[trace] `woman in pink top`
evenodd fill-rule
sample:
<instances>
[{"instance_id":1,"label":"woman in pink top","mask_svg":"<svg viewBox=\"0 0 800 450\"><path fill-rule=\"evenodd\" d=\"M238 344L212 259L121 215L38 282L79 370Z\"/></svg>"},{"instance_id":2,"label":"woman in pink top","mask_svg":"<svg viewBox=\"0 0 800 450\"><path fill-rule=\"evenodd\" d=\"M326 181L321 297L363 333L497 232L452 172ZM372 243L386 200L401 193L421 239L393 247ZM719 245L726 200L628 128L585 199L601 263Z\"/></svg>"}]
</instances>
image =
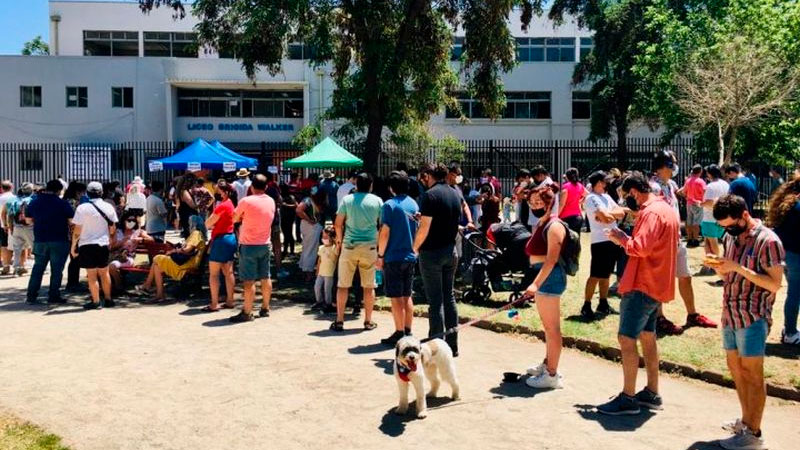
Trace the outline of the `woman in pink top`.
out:
<instances>
[{"instance_id":1,"label":"woman in pink top","mask_svg":"<svg viewBox=\"0 0 800 450\"><path fill-rule=\"evenodd\" d=\"M566 181L562 186L559 195L560 199L559 210L559 218L568 224L569 228L579 234L583 224L581 205L586 194L586 188L579 182L579 173L577 169L573 167L568 169L565 174Z\"/></svg>"}]
</instances>

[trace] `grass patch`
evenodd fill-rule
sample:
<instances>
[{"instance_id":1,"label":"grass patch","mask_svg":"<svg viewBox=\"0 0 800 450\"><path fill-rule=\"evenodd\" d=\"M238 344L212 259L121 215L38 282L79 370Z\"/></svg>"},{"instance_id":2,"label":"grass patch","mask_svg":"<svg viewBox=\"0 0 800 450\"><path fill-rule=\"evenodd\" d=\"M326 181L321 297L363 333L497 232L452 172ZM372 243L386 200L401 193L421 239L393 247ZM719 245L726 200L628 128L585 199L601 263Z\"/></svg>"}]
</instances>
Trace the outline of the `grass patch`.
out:
<instances>
[{"instance_id":1,"label":"grass patch","mask_svg":"<svg viewBox=\"0 0 800 450\"><path fill-rule=\"evenodd\" d=\"M70 450L69 448L61 444L61 438L53 434L48 433L37 426L20 420L8 415L0 413L0 449L7 450Z\"/></svg>"}]
</instances>

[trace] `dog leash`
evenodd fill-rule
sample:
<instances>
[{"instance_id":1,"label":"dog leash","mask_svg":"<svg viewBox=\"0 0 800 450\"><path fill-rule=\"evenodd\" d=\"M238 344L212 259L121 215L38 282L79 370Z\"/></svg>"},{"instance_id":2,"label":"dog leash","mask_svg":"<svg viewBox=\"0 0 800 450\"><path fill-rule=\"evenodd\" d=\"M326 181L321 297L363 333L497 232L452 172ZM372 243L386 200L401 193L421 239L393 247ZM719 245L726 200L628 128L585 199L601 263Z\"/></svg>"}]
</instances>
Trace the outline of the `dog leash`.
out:
<instances>
[{"instance_id":1,"label":"dog leash","mask_svg":"<svg viewBox=\"0 0 800 450\"><path fill-rule=\"evenodd\" d=\"M522 304L531 299L530 297L523 295L520 298L510 302L499 308L493 310L484 315L461 324L447 329L443 332L437 334L423 339L419 342L425 343L435 339L441 338L451 334L455 333L461 329L474 325L479 322L487 319L499 313L510 309L518 304Z\"/></svg>"}]
</instances>

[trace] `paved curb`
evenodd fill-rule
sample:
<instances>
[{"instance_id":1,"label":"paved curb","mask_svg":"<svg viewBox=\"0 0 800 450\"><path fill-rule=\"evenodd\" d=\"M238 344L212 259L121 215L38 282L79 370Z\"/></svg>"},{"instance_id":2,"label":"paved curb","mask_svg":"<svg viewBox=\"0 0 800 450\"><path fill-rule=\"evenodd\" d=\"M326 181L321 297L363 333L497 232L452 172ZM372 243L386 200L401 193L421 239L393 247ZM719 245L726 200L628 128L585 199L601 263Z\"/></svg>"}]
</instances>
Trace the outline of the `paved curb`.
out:
<instances>
[{"instance_id":1,"label":"paved curb","mask_svg":"<svg viewBox=\"0 0 800 450\"><path fill-rule=\"evenodd\" d=\"M660 370L669 373L675 373L686 377L700 380L720 386L730 388L734 387L733 381L724 377L721 373L705 370L699 370L691 366L661 360L660 365ZM602 345L596 342L581 338L562 336L564 347L574 348L615 362L621 360L621 353L618 348ZM515 333L533 336L540 340L544 341L544 332L540 330L535 330L526 326L482 320L476 323L475 327L499 333ZM773 397L800 402L800 390L788 388L767 383L767 394ZM391 311L391 307L375 305L375 310L382 311ZM428 317L427 312L414 311L416 317ZM465 323L472 319L466 317L459 317L459 323ZM640 358L640 367L644 367L644 360Z\"/></svg>"}]
</instances>

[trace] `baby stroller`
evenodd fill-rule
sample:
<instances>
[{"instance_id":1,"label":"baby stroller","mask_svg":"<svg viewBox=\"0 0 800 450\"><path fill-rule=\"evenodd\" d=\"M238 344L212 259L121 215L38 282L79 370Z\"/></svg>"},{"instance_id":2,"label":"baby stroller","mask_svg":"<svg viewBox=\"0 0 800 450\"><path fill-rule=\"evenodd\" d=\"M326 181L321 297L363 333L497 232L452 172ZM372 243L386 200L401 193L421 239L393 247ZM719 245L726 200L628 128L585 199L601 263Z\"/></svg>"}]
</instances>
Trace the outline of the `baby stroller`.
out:
<instances>
[{"instance_id":1,"label":"baby stroller","mask_svg":"<svg viewBox=\"0 0 800 450\"><path fill-rule=\"evenodd\" d=\"M525 246L531 235L525 226L518 222L493 224L485 235L477 230L464 235L465 257L471 253L469 266L467 270L471 275L471 287L463 293L461 301L465 303L480 303L489 301L493 291L497 292L510 291L509 301L516 301L531 281L528 260L525 250ZM524 273L522 282L516 283L509 277L515 273ZM503 277L509 276L508 280Z\"/></svg>"}]
</instances>

